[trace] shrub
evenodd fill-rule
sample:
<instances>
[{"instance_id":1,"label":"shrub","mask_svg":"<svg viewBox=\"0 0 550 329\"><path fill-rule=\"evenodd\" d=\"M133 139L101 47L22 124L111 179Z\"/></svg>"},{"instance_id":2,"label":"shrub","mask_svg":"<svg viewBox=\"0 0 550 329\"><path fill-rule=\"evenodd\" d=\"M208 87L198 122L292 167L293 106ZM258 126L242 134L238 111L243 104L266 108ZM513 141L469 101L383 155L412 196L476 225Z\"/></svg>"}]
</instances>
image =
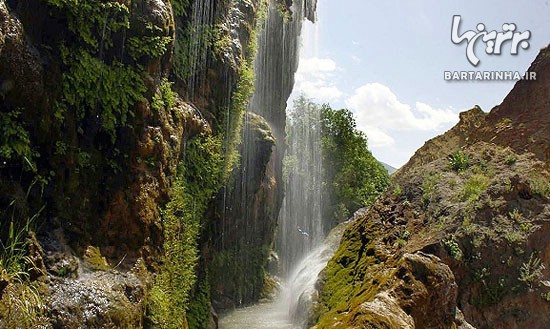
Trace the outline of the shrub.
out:
<instances>
[{"instance_id":1,"label":"shrub","mask_svg":"<svg viewBox=\"0 0 550 329\"><path fill-rule=\"evenodd\" d=\"M529 184L532 192L537 195L543 197L550 197L550 183L548 179L544 176L540 174L531 174L529 180Z\"/></svg>"},{"instance_id":2,"label":"shrub","mask_svg":"<svg viewBox=\"0 0 550 329\"><path fill-rule=\"evenodd\" d=\"M459 172L467 169L470 165L470 160L468 155L459 150L453 153L449 156L449 167L456 172Z\"/></svg>"},{"instance_id":3,"label":"shrub","mask_svg":"<svg viewBox=\"0 0 550 329\"><path fill-rule=\"evenodd\" d=\"M56 117L62 121L64 112L69 109L76 111L78 121L90 116L97 116L101 121L101 128L110 135L113 142L116 138L116 128L126 125L128 118L134 115L131 108L134 104L143 99L143 94L146 89L140 74L131 67L117 61L107 64L83 50L72 50L62 47L62 57L67 69L62 78L63 100L57 103Z\"/></svg>"},{"instance_id":4,"label":"shrub","mask_svg":"<svg viewBox=\"0 0 550 329\"><path fill-rule=\"evenodd\" d=\"M481 196L487 189L489 185L489 178L482 174L475 174L470 177L464 186L461 195L463 201L474 202L478 200Z\"/></svg>"},{"instance_id":5,"label":"shrub","mask_svg":"<svg viewBox=\"0 0 550 329\"><path fill-rule=\"evenodd\" d=\"M34 169L33 159L37 154L32 149L29 134L19 119L20 113L19 111L13 111L9 112L0 112L0 159L10 160L15 159L23 160L23 162L27 168Z\"/></svg>"},{"instance_id":6,"label":"shrub","mask_svg":"<svg viewBox=\"0 0 550 329\"><path fill-rule=\"evenodd\" d=\"M544 264L542 263L540 259L533 254L531 254L529 259L527 262L523 263L520 269L519 280L525 283L530 288L532 288L534 283L542 277L542 272L545 268Z\"/></svg>"},{"instance_id":7,"label":"shrub","mask_svg":"<svg viewBox=\"0 0 550 329\"><path fill-rule=\"evenodd\" d=\"M163 80L154 96L152 97L151 108L157 111L161 111L163 109L169 110L176 104L177 98L177 94L172 89L172 83L167 80L168 79L163 79Z\"/></svg>"},{"instance_id":8,"label":"shrub","mask_svg":"<svg viewBox=\"0 0 550 329\"><path fill-rule=\"evenodd\" d=\"M447 250L452 257L456 259L460 259L462 255L462 252L459 245L454 239L450 238L451 239L444 240L443 242Z\"/></svg>"},{"instance_id":9,"label":"shrub","mask_svg":"<svg viewBox=\"0 0 550 329\"><path fill-rule=\"evenodd\" d=\"M505 163L510 166L516 163L517 161L517 157L513 154L509 155L508 155L505 160Z\"/></svg>"}]
</instances>

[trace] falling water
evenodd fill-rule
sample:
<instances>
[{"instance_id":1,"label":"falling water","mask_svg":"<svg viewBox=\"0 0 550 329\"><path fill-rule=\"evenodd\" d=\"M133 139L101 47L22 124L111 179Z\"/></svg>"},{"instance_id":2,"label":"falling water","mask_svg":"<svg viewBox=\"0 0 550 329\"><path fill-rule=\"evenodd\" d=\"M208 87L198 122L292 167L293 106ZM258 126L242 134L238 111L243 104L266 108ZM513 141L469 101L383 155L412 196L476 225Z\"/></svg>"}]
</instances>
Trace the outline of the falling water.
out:
<instances>
[{"instance_id":1,"label":"falling water","mask_svg":"<svg viewBox=\"0 0 550 329\"><path fill-rule=\"evenodd\" d=\"M237 310L221 318L219 325L220 329L296 329L307 328L316 294L315 285L319 275L338 247L342 234L348 223L343 223L331 231L326 239L306 257L299 261L291 272L277 299L272 302L257 304L253 306Z\"/></svg>"},{"instance_id":2,"label":"falling water","mask_svg":"<svg viewBox=\"0 0 550 329\"><path fill-rule=\"evenodd\" d=\"M316 105L298 101L295 104L294 108L289 114L289 123L287 127L287 141L288 147L285 159L286 192L279 218L278 243L277 249L281 260L281 274L286 278L299 261L322 243L324 231L321 210L321 191L322 177L321 142L319 109Z\"/></svg>"},{"instance_id":3,"label":"falling water","mask_svg":"<svg viewBox=\"0 0 550 329\"><path fill-rule=\"evenodd\" d=\"M177 59L174 64L175 73L182 79L186 80L187 84L187 98L191 98L195 95L195 91L206 78L206 73L204 69L207 67L209 43L209 35L214 18L215 0L197 0L192 2L189 20L189 24L184 28L178 28L175 49Z\"/></svg>"},{"instance_id":4,"label":"falling water","mask_svg":"<svg viewBox=\"0 0 550 329\"><path fill-rule=\"evenodd\" d=\"M304 19L314 20L316 0L294 0L291 8L292 18L288 21L281 16L275 0L270 0L267 19L258 39L259 48L254 64L256 78L254 94L250 103L250 111L262 116L271 126L276 142L273 172L278 186L283 185L283 176L287 178L284 183L286 194L285 198L277 197L274 209L281 207L278 219L276 249L280 257L279 270L277 274L287 282L276 301L260 304L237 310L220 318L220 329L300 329L307 319L307 315L315 282L319 273L325 266L332 253L327 250L333 250L323 243L324 235L321 213L321 159L319 117L318 109L305 109L289 112L288 126L285 133L286 118L282 112L287 108L286 102L292 91L294 77L298 64L300 36ZM254 154L251 150L248 129L244 126L243 151L241 161L241 187L234 190L246 202L246 182L251 180L248 163L254 160ZM255 245L248 235L241 232L256 231L255 223L246 219L239 236L241 240L237 245L241 248ZM234 207L246 210L249 205L237 203ZM288 165L283 174L283 157ZM243 218L248 218L246 211L240 213ZM296 316L303 313L306 317ZM285 151L285 134L287 147Z\"/></svg>"}]
</instances>

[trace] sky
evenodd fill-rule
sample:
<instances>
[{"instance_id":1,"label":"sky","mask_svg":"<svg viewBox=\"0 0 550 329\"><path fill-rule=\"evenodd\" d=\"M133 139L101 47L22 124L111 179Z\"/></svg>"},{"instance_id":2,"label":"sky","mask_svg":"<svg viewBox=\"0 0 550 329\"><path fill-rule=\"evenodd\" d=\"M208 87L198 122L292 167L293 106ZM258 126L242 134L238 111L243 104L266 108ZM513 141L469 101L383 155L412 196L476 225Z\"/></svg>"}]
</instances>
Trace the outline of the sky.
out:
<instances>
[{"instance_id":1,"label":"sky","mask_svg":"<svg viewBox=\"0 0 550 329\"><path fill-rule=\"evenodd\" d=\"M502 101L514 85L514 81L445 81L443 71L526 71L540 50L550 42L550 0L513 1L507 0L474 1L426 0L318 0L317 24L305 23L302 35L302 47L294 91L290 101L301 94L319 103L328 103L334 108L347 108L354 113L359 129L366 133L370 149L376 158L399 169L425 141L443 133L458 122L458 114L478 104L486 113ZM477 23L483 23L487 30L501 32L505 23L515 23L517 32L531 31L527 50L520 47L516 55L510 54L511 43L503 43L501 55L486 55L483 41L477 41L475 50L481 62L475 67L471 65L466 56L466 42L456 45L451 40L453 15L461 15L459 34L476 29Z\"/></svg>"}]
</instances>

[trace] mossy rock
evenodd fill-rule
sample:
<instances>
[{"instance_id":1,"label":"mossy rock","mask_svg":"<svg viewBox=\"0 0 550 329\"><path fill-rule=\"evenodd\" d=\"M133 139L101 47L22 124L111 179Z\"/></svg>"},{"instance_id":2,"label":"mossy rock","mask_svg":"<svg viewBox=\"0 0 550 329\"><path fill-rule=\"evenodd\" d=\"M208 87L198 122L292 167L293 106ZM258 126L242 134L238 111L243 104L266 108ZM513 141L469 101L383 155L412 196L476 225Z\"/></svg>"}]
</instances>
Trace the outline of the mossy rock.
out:
<instances>
[{"instance_id":1,"label":"mossy rock","mask_svg":"<svg viewBox=\"0 0 550 329\"><path fill-rule=\"evenodd\" d=\"M83 256L83 260L88 268L95 271L107 271L111 269L111 267L106 258L102 256L100 249L97 247L92 246L88 246Z\"/></svg>"}]
</instances>

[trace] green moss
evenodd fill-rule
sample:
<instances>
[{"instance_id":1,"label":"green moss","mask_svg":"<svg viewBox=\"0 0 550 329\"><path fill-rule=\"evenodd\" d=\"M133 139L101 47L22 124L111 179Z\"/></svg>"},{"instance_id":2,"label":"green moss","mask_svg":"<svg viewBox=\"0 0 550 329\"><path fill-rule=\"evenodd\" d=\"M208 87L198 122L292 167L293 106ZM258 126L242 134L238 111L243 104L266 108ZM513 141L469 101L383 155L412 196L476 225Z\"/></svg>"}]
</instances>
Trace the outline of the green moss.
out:
<instances>
[{"instance_id":1,"label":"green moss","mask_svg":"<svg viewBox=\"0 0 550 329\"><path fill-rule=\"evenodd\" d=\"M332 323L334 318L358 305L364 302L372 300L381 288L391 277L393 273L380 270L386 260L385 256L377 252L373 237L376 231L371 224L355 222L345 231L340 247L328 264L322 275L324 279L322 286L318 308L314 311L318 320L318 328L323 328Z\"/></svg>"},{"instance_id":2,"label":"green moss","mask_svg":"<svg viewBox=\"0 0 550 329\"><path fill-rule=\"evenodd\" d=\"M196 293L193 295L193 299L191 300L187 317L189 329L200 329L209 328L211 317L210 290L209 279L207 275L198 285Z\"/></svg>"},{"instance_id":3,"label":"green moss","mask_svg":"<svg viewBox=\"0 0 550 329\"><path fill-rule=\"evenodd\" d=\"M227 141L224 168L224 177L227 179L232 170L236 167L239 161L239 155L238 146L241 142L242 129L244 120L244 115L248 106L251 97L254 91L254 81L255 77L252 64L245 60L242 65L236 89L233 93L231 100L230 116L224 119L229 121L228 125L226 140Z\"/></svg>"},{"instance_id":4,"label":"green moss","mask_svg":"<svg viewBox=\"0 0 550 329\"><path fill-rule=\"evenodd\" d=\"M86 250L83 259L87 264L90 269L96 271L106 271L111 268L104 256L103 257L99 248L93 246L89 246Z\"/></svg>"},{"instance_id":5,"label":"green moss","mask_svg":"<svg viewBox=\"0 0 550 329\"><path fill-rule=\"evenodd\" d=\"M164 227L164 248L165 252L162 262L161 271L155 280L148 309L148 319L154 328L184 328L184 315L188 308L191 292L195 284L196 278L195 268L198 261L198 240L203 222L203 215L210 200L219 187L222 160L221 151L221 145L220 140L210 136L201 136L188 142L186 152L186 158L182 163L172 189L170 200L162 212Z\"/></svg>"}]
</instances>

